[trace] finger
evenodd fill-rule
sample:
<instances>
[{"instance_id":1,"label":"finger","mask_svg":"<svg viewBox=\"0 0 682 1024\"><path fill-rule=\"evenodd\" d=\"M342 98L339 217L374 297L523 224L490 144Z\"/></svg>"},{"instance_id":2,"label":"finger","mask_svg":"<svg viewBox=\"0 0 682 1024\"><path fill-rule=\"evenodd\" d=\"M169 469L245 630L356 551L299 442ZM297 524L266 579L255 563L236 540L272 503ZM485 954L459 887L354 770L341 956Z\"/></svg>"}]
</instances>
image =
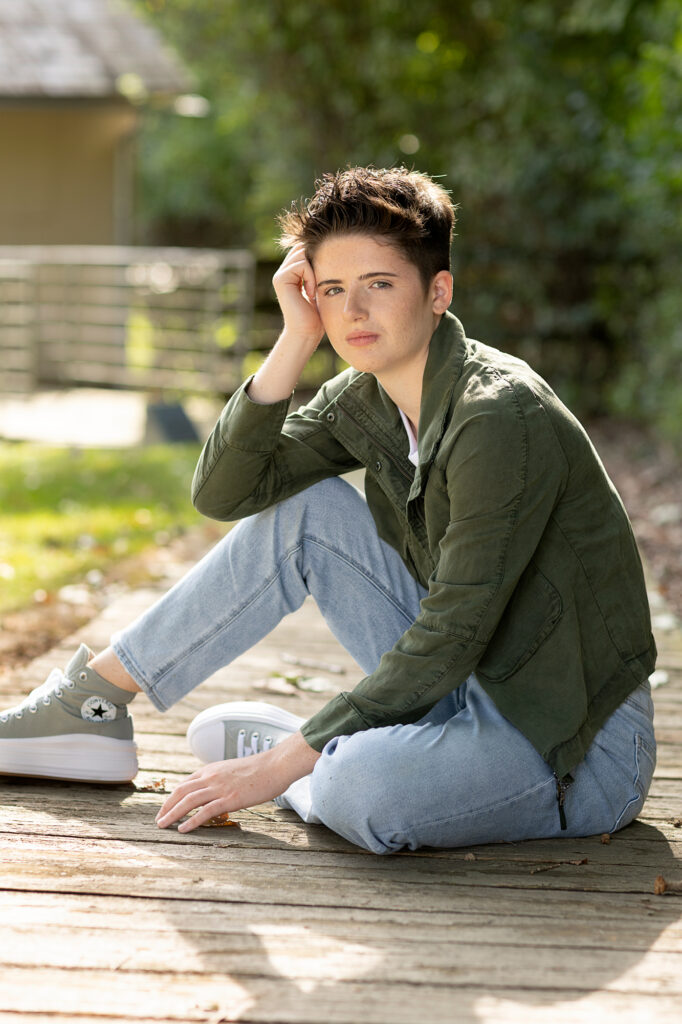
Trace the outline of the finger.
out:
<instances>
[{"instance_id":1,"label":"finger","mask_svg":"<svg viewBox=\"0 0 682 1024\"><path fill-rule=\"evenodd\" d=\"M285 283L292 284L300 286L301 282L306 278L315 280L310 264L304 258L300 258L286 265L283 264L275 276L273 280L280 280Z\"/></svg>"},{"instance_id":2,"label":"finger","mask_svg":"<svg viewBox=\"0 0 682 1024\"><path fill-rule=\"evenodd\" d=\"M310 264L307 264L307 268L304 274L303 281L304 279L304 289L308 298L311 302L311 304L315 301L317 286L314 272Z\"/></svg>"},{"instance_id":3,"label":"finger","mask_svg":"<svg viewBox=\"0 0 682 1024\"><path fill-rule=\"evenodd\" d=\"M158 812L155 820L158 822L161 817L165 815L185 796L188 791L188 786L201 778L204 769L200 769L190 776L183 782L176 786L171 795L164 802Z\"/></svg>"},{"instance_id":4,"label":"finger","mask_svg":"<svg viewBox=\"0 0 682 1024\"><path fill-rule=\"evenodd\" d=\"M225 813L228 805L224 798L218 798L209 803L204 805L186 820L178 826L178 832L185 833L192 831L204 824L212 818L218 815Z\"/></svg>"},{"instance_id":5,"label":"finger","mask_svg":"<svg viewBox=\"0 0 682 1024\"><path fill-rule=\"evenodd\" d=\"M306 260L305 251L303 247L292 249L283 261L276 272L275 277L287 272L293 265Z\"/></svg>"},{"instance_id":6,"label":"finger","mask_svg":"<svg viewBox=\"0 0 682 1024\"><path fill-rule=\"evenodd\" d=\"M307 299L312 301L316 292L316 281L314 271L310 262L304 257L291 264L291 271L297 275L298 279L297 283L302 289Z\"/></svg>"},{"instance_id":7,"label":"finger","mask_svg":"<svg viewBox=\"0 0 682 1024\"><path fill-rule=\"evenodd\" d=\"M190 792L170 810L158 818L157 823L158 827L165 828L177 821L183 817L192 810L205 804L216 797L214 792L206 787L201 787Z\"/></svg>"},{"instance_id":8,"label":"finger","mask_svg":"<svg viewBox=\"0 0 682 1024\"><path fill-rule=\"evenodd\" d=\"M307 258L304 245L301 244L294 247L288 254L275 274L275 279L282 277L296 276L314 284L315 279L312 265Z\"/></svg>"},{"instance_id":9,"label":"finger","mask_svg":"<svg viewBox=\"0 0 682 1024\"><path fill-rule=\"evenodd\" d=\"M305 256L305 244L302 242L298 242L290 249L282 263L285 264L293 258L296 258L302 255Z\"/></svg>"}]
</instances>

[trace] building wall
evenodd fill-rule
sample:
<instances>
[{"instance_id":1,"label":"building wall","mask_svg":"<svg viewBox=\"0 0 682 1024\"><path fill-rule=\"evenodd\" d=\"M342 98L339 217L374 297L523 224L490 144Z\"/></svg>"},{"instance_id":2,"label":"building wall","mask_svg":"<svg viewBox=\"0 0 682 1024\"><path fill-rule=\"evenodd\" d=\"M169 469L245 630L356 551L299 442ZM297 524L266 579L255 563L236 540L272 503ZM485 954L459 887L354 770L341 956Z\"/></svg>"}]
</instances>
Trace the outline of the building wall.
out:
<instances>
[{"instance_id":1,"label":"building wall","mask_svg":"<svg viewBox=\"0 0 682 1024\"><path fill-rule=\"evenodd\" d=\"M61 106L53 104L42 106L18 106L0 109L0 244L126 244L132 242L133 163L130 154L136 122L135 109L123 105Z\"/></svg>"}]
</instances>

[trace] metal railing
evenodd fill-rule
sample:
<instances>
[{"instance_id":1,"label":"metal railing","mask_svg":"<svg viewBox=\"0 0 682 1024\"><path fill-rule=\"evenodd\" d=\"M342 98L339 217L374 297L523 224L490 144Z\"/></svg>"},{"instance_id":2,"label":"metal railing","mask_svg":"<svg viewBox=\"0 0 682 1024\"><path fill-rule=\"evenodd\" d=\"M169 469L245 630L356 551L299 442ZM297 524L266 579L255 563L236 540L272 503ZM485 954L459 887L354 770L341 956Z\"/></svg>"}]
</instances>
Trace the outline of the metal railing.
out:
<instances>
[{"instance_id":1,"label":"metal railing","mask_svg":"<svg viewBox=\"0 0 682 1024\"><path fill-rule=\"evenodd\" d=\"M246 351L253 310L254 260L250 252L168 248L96 246L0 246L0 391L30 391L39 386L94 385L152 390L162 393L227 393L235 388L241 379L241 363L234 355Z\"/></svg>"}]
</instances>

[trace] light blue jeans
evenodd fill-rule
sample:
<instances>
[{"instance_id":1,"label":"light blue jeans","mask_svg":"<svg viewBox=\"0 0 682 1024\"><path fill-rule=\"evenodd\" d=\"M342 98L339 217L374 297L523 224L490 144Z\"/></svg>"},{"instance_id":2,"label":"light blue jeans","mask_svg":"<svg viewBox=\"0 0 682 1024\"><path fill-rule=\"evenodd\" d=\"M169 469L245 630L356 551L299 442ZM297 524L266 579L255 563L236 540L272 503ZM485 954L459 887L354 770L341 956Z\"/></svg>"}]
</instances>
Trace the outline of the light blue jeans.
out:
<instances>
[{"instance_id":1,"label":"light blue jeans","mask_svg":"<svg viewBox=\"0 0 682 1024\"><path fill-rule=\"evenodd\" d=\"M492 842L613 832L629 823L641 810L656 762L652 702L648 683L641 685L607 721L574 774L565 801L566 830L561 832L554 773L523 735L503 717L472 675L417 723L374 729L330 740L311 775L294 784L277 802L296 811L306 822L321 822L356 844L379 854L424 846L453 847ZM157 708L163 711L260 640L311 593L335 636L368 675L414 620L425 590L412 578L397 553L380 540L362 494L343 480L330 479L241 522L160 601L111 641L118 657Z\"/></svg>"}]
</instances>

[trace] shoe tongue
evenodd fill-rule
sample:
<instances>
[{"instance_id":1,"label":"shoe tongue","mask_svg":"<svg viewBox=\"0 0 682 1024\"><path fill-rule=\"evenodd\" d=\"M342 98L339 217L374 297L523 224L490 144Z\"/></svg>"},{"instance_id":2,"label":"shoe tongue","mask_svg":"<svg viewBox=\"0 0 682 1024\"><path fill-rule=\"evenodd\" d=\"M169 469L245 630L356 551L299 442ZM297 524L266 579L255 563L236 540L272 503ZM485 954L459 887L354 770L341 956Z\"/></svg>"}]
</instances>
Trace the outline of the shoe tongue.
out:
<instances>
[{"instance_id":1,"label":"shoe tongue","mask_svg":"<svg viewBox=\"0 0 682 1024\"><path fill-rule=\"evenodd\" d=\"M41 684L33 690L24 701L34 701L51 693L58 684L66 681L65 677L59 669L53 669L48 676L45 682Z\"/></svg>"},{"instance_id":2,"label":"shoe tongue","mask_svg":"<svg viewBox=\"0 0 682 1024\"><path fill-rule=\"evenodd\" d=\"M92 656L92 652L85 644L81 644L76 653L67 664L65 674L67 677L72 679L80 671L87 666L88 662Z\"/></svg>"}]
</instances>

